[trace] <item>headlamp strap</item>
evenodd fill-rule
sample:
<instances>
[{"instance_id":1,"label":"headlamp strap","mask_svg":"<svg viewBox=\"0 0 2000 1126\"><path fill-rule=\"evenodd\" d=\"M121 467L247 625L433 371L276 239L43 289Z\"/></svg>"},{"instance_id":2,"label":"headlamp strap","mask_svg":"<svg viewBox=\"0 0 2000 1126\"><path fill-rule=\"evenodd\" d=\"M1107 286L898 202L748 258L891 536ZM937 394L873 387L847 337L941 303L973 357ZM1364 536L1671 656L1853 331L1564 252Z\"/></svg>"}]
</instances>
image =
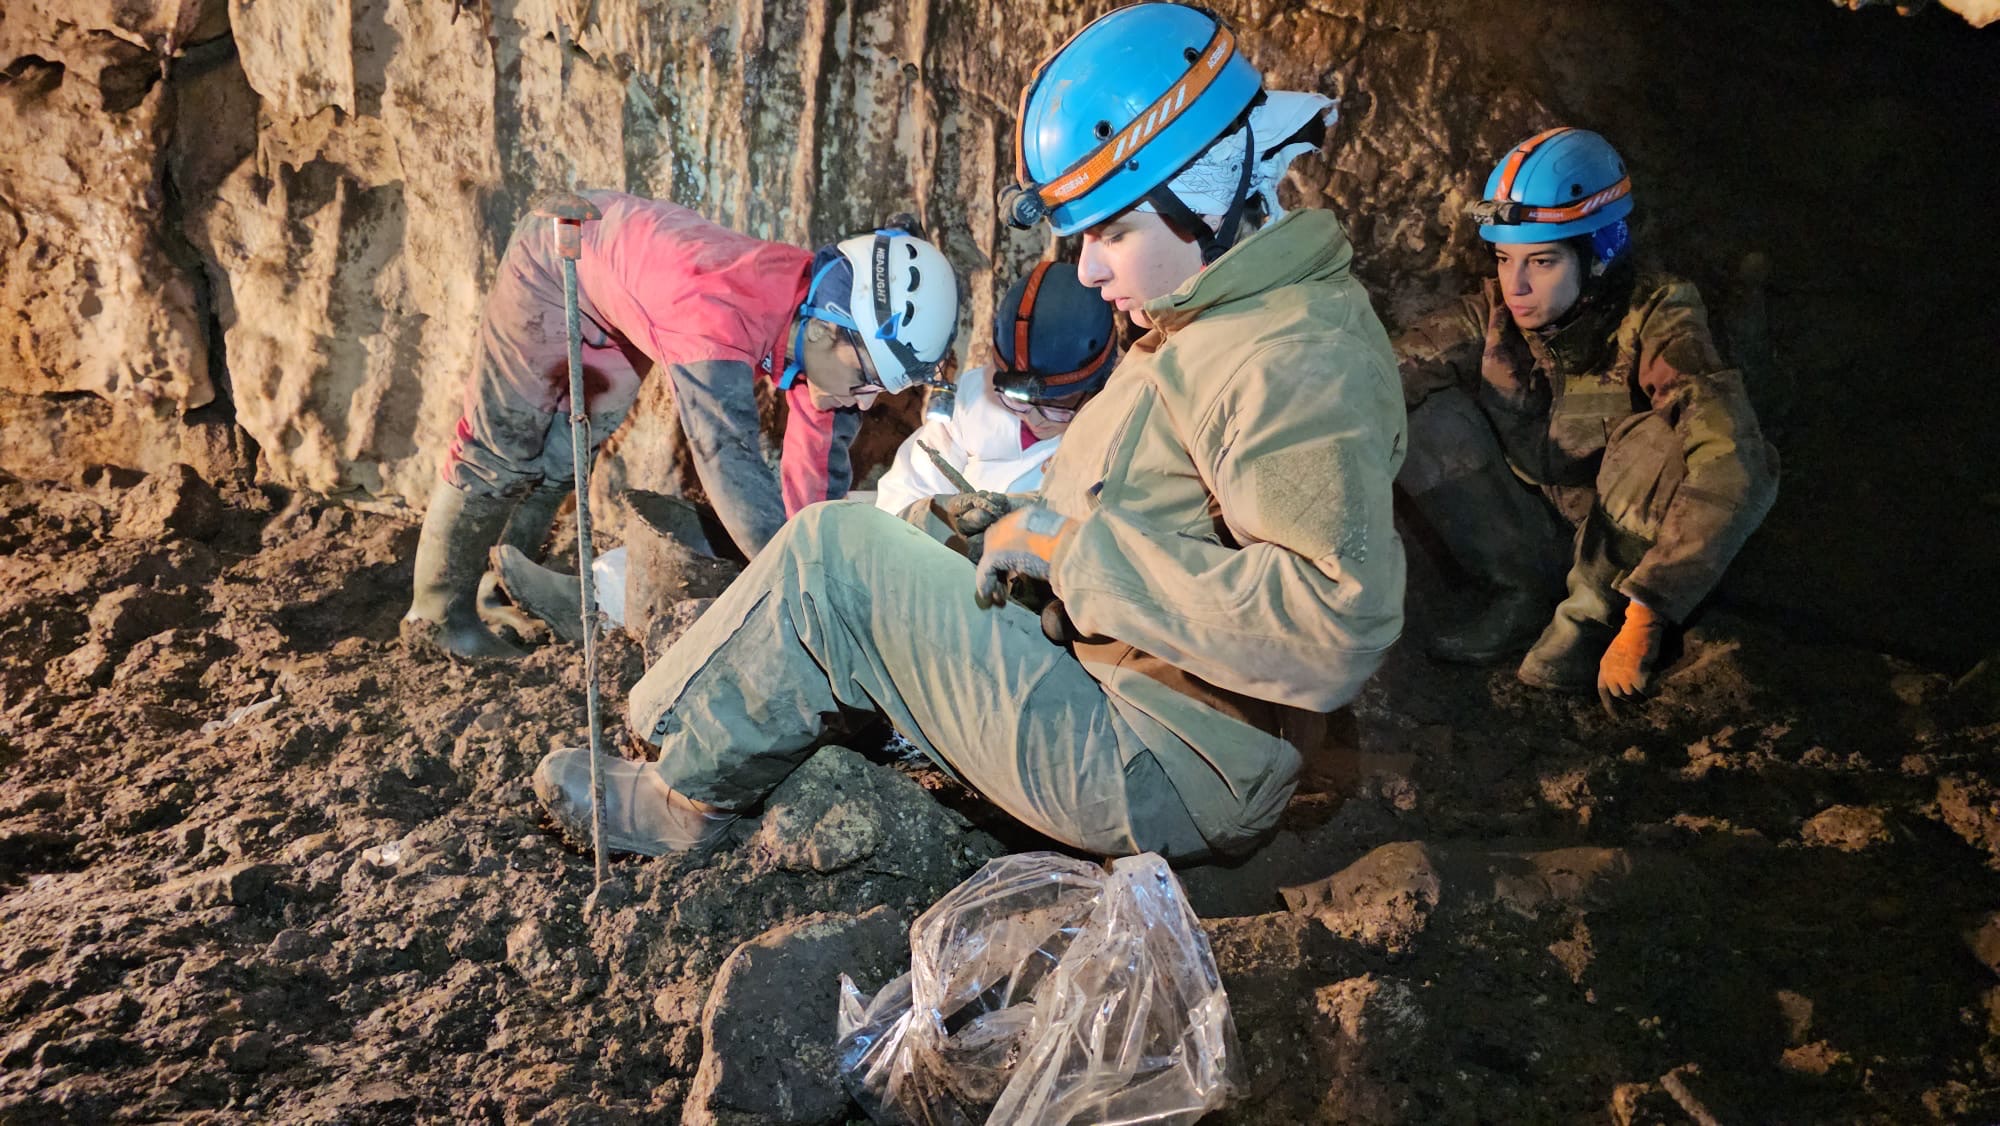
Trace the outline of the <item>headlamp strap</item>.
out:
<instances>
[{"instance_id":1,"label":"headlamp strap","mask_svg":"<svg viewBox=\"0 0 2000 1126\"><path fill-rule=\"evenodd\" d=\"M817 270L810 283L805 299L801 304L794 319L791 344L785 367L777 383L777 388L782 391L789 391L803 370L803 350L805 323L808 319L815 319L858 331L858 327L850 316L840 309L816 304L814 299L827 275L845 260L835 257Z\"/></svg>"}]
</instances>

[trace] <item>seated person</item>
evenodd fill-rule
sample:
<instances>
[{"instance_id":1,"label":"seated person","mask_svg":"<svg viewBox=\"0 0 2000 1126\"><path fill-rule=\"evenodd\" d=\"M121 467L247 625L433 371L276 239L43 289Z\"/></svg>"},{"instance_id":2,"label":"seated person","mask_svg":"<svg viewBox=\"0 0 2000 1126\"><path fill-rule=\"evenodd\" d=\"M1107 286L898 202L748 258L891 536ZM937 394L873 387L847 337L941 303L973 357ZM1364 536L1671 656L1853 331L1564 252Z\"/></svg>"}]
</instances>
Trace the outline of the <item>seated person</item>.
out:
<instances>
[{"instance_id":1,"label":"seated person","mask_svg":"<svg viewBox=\"0 0 2000 1126\"><path fill-rule=\"evenodd\" d=\"M1723 364L1695 286L1671 276L1639 273L1634 264L1626 218L1634 206L1624 162L1602 136L1558 127L1519 143L1494 169L1474 213L1481 237L1493 245L1498 278L1405 332L1396 342L1410 415L1410 448L1399 482L1460 564L1491 591L1480 615L1435 639L1430 651L1440 659L1485 664L1528 647L1517 676L1529 685L1562 691L1598 691L1606 702L1644 694L1651 686L1666 627L1687 619L1774 503L1778 478L1777 452L1764 439L1738 372ZM1567 543L1567 598L1555 604Z\"/></svg>"},{"instance_id":2,"label":"seated person","mask_svg":"<svg viewBox=\"0 0 2000 1126\"><path fill-rule=\"evenodd\" d=\"M916 503L961 492L918 443L927 444L977 490L1002 495L1033 493L1042 481L1044 463L1052 456L1078 407L1104 385L1117 359L1113 311L1094 290L1079 284L1074 264L1042 262L1008 288L995 314L993 346L999 370L981 365L958 376L956 392L936 395L924 424L901 444L894 462L876 485L876 506L900 515Z\"/></svg>"},{"instance_id":3,"label":"seated person","mask_svg":"<svg viewBox=\"0 0 2000 1126\"><path fill-rule=\"evenodd\" d=\"M1352 246L1331 212L1282 209L1276 188L1293 158L1317 148L1332 102L1314 93L1271 92L1213 14L1174 2L1120 7L1084 28L1041 67L1024 95L1017 144L1027 182L1004 205L1011 221L1082 236L1078 278L1147 331L1076 418L1034 498L987 527L978 565L913 525L867 504L833 502L804 509L646 673L628 697L627 737L659 748L657 763L603 756L605 845L646 855L710 845L822 745L879 716L942 768L1028 827L1076 849L1109 856L1151 851L1179 861L1246 851L1275 825L1332 713L1354 700L1401 632L1405 558L1392 519L1392 484L1405 444L1403 408L1391 344L1351 268ZM590 840L592 752L565 748L547 755L533 777L537 795L567 834ZM1057 614L1030 612L1014 595L1029 587L1060 601Z\"/></svg>"}]
</instances>

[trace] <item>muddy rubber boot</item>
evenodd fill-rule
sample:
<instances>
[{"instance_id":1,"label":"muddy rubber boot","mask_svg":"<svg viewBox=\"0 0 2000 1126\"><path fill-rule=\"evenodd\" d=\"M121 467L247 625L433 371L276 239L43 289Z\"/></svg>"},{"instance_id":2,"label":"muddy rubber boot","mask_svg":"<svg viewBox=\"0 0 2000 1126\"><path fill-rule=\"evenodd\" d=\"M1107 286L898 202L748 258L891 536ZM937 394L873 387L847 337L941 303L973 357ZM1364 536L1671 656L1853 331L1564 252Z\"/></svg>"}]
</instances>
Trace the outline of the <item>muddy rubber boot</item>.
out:
<instances>
[{"instance_id":1,"label":"muddy rubber boot","mask_svg":"<svg viewBox=\"0 0 2000 1126\"><path fill-rule=\"evenodd\" d=\"M1547 599L1534 591L1515 588L1497 588L1481 612L1458 628L1436 633L1426 650L1435 659L1443 662L1476 665L1492 664L1526 647L1540 635L1548 612Z\"/></svg>"},{"instance_id":2,"label":"muddy rubber boot","mask_svg":"<svg viewBox=\"0 0 2000 1126\"><path fill-rule=\"evenodd\" d=\"M511 550L529 566L541 557L558 509L574 490L566 480L552 485L545 481L518 501L494 551ZM568 633L558 623L561 619L548 617L525 605L506 588L493 557L489 557L489 570L483 577L479 588L478 611L483 622L506 637L509 630L517 640L531 636L536 620L545 623L560 639L580 643L580 629L571 621ZM569 616L575 619L577 599L572 599Z\"/></svg>"},{"instance_id":3,"label":"muddy rubber boot","mask_svg":"<svg viewBox=\"0 0 2000 1126\"><path fill-rule=\"evenodd\" d=\"M498 542L515 548L532 561L541 560L558 510L574 490L570 482L551 483L544 481L517 503Z\"/></svg>"},{"instance_id":4,"label":"muddy rubber boot","mask_svg":"<svg viewBox=\"0 0 2000 1126\"><path fill-rule=\"evenodd\" d=\"M1496 662L1527 647L1541 631L1555 595L1554 575L1560 560L1547 534L1550 522L1536 498L1491 472L1456 478L1410 498L1444 541L1455 559L1488 593L1484 608L1466 623L1435 633L1426 651L1438 661L1476 665Z\"/></svg>"},{"instance_id":5,"label":"muddy rubber boot","mask_svg":"<svg viewBox=\"0 0 2000 1126\"><path fill-rule=\"evenodd\" d=\"M1581 564L1571 571L1569 596L1557 606L1555 614L1517 669L1517 678L1528 686L1565 693L1589 693L1596 689L1599 663L1617 632L1614 625L1626 599L1611 589L1605 569Z\"/></svg>"},{"instance_id":6,"label":"muddy rubber boot","mask_svg":"<svg viewBox=\"0 0 2000 1126\"><path fill-rule=\"evenodd\" d=\"M481 577L477 598L477 612L483 622L505 640L517 642L529 638L536 632L537 619L515 604L502 589L499 575L490 568Z\"/></svg>"},{"instance_id":7,"label":"muddy rubber boot","mask_svg":"<svg viewBox=\"0 0 2000 1126\"><path fill-rule=\"evenodd\" d=\"M488 549L498 538L516 502L511 498L475 495L440 480L431 495L416 554L412 604L404 619L403 634L428 632L433 643L450 654L467 659L517 659L525 652L491 633L478 616L478 589L486 569Z\"/></svg>"},{"instance_id":8,"label":"muddy rubber boot","mask_svg":"<svg viewBox=\"0 0 2000 1126\"><path fill-rule=\"evenodd\" d=\"M516 606L544 622L559 639L579 645L583 639L580 610L581 584L578 576L553 570L536 563L513 544L502 543L492 550L490 560L501 587Z\"/></svg>"},{"instance_id":9,"label":"muddy rubber boot","mask_svg":"<svg viewBox=\"0 0 2000 1126\"><path fill-rule=\"evenodd\" d=\"M719 842L738 815L703 806L669 788L653 764L605 756L599 758L604 800L603 840L608 850L652 856L707 848ZM542 760L533 777L534 792L563 832L583 848L591 848L590 752L586 747L554 750Z\"/></svg>"}]
</instances>

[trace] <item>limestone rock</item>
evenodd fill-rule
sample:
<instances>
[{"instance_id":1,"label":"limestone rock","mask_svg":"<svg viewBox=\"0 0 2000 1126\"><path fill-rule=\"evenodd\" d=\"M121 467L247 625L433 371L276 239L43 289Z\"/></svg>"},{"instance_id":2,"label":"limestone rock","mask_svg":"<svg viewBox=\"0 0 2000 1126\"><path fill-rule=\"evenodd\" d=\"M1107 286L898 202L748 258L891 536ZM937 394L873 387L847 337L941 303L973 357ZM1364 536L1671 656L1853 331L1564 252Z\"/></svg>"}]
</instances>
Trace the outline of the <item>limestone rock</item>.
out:
<instances>
[{"instance_id":1,"label":"limestone rock","mask_svg":"<svg viewBox=\"0 0 2000 1126\"><path fill-rule=\"evenodd\" d=\"M1965 936L1966 943L1979 961L1996 975L2000 975L2000 912L1986 914L1977 927L1967 932Z\"/></svg>"},{"instance_id":2,"label":"limestone rock","mask_svg":"<svg viewBox=\"0 0 2000 1126\"><path fill-rule=\"evenodd\" d=\"M156 893L162 902L173 905L176 911L228 905L245 905L262 897L272 889L284 869L276 865L246 861L184 877L161 886Z\"/></svg>"},{"instance_id":3,"label":"limestone rock","mask_svg":"<svg viewBox=\"0 0 2000 1126\"><path fill-rule=\"evenodd\" d=\"M1403 1064L1418 1059L1428 1022L1415 989L1403 980L1371 974L1350 978L1315 990L1313 1001L1319 1021L1314 1042L1328 1083L1321 1104L1323 1112L1344 1121L1385 1123L1418 1120L1411 1112L1420 1104Z\"/></svg>"},{"instance_id":4,"label":"limestone rock","mask_svg":"<svg viewBox=\"0 0 2000 1126\"><path fill-rule=\"evenodd\" d=\"M955 884L958 873L1000 852L993 839L970 829L962 818L944 807L908 778L839 747L824 748L783 782L767 800L765 815L748 847L759 862L781 870L826 874L870 862L916 881L944 886Z\"/></svg>"},{"instance_id":5,"label":"limestone rock","mask_svg":"<svg viewBox=\"0 0 2000 1126\"><path fill-rule=\"evenodd\" d=\"M5 389L35 395L88 391L138 411L177 415L214 399L195 278L169 253L170 232L160 224L162 151L170 129L170 100L162 66L190 37L221 35L219 2L137 6L104 0L12 0L0 30L0 137L35 140L0 148L0 309L7 309Z\"/></svg>"},{"instance_id":6,"label":"limestone rock","mask_svg":"<svg viewBox=\"0 0 2000 1126\"><path fill-rule=\"evenodd\" d=\"M1839 805L1823 810L1805 823L1800 830L1802 840L1809 845L1831 848L1847 852L1858 852L1892 839L1888 823L1882 812L1875 808Z\"/></svg>"},{"instance_id":7,"label":"limestone rock","mask_svg":"<svg viewBox=\"0 0 2000 1126\"><path fill-rule=\"evenodd\" d=\"M192 597L163 592L150 587L135 584L123 587L99 599L90 612L89 619L93 638L113 649L123 649L142 639L185 623L195 610Z\"/></svg>"},{"instance_id":8,"label":"limestone rock","mask_svg":"<svg viewBox=\"0 0 2000 1126\"><path fill-rule=\"evenodd\" d=\"M1379 847L1340 872L1319 883L1283 889L1286 904L1291 911L1315 918L1336 934L1390 954L1408 953L1443 895L1443 881L1430 849L1421 842L1400 842Z\"/></svg>"},{"instance_id":9,"label":"limestone rock","mask_svg":"<svg viewBox=\"0 0 2000 1126\"><path fill-rule=\"evenodd\" d=\"M220 531L224 513L223 502L213 487L186 464L176 464L160 472L149 474L145 480L124 494L119 503L119 516L115 531L121 537L136 539L157 539L180 538L210 540Z\"/></svg>"},{"instance_id":10,"label":"limestone rock","mask_svg":"<svg viewBox=\"0 0 2000 1126\"><path fill-rule=\"evenodd\" d=\"M1988 865L2000 865L2000 788L1979 776L1955 775L1939 780L1936 802L1941 820L1968 844L1985 851L1989 857Z\"/></svg>"},{"instance_id":11,"label":"limestone rock","mask_svg":"<svg viewBox=\"0 0 2000 1126\"><path fill-rule=\"evenodd\" d=\"M776 928L739 946L722 965L702 1017L703 1052L682 1119L684 1123L812 1124L842 1121L849 1099L838 1074L833 1036L840 973L847 973L870 993L908 966L908 921L881 906L860 915L815 915Z\"/></svg>"}]
</instances>

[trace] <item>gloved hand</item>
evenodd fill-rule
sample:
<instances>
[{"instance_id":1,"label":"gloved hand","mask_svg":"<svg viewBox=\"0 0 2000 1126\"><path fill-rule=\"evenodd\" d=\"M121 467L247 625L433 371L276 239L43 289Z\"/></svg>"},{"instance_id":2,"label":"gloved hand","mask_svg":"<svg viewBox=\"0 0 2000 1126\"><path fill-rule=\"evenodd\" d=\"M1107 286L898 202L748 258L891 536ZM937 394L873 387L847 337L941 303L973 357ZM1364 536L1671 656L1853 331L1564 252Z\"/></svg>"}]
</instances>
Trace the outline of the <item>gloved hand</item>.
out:
<instances>
[{"instance_id":1,"label":"gloved hand","mask_svg":"<svg viewBox=\"0 0 2000 1126\"><path fill-rule=\"evenodd\" d=\"M1600 699L1606 709L1611 711L1616 701L1635 699L1645 694L1650 687L1655 664L1661 651L1665 620L1641 602L1633 601L1628 604L1623 625L1601 659L1597 683Z\"/></svg>"},{"instance_id":2,"label":"gloved hand","mask_svg":"<svg viewBox=\"0 0 2000 1126\"><path fill-rule=\"evenodd\" d=\"M980 535L1011 510L1012 502L1006 495L987 491L953 493L933 499L932 506L939 517L959 535L968 538Z\"/></svg>"},{"instance_id":3,"label":"gloved hand","mask_svg":"<svg viewBox=\"0 0 2000 1126\"><path fill-rule=\"evenodd\" d=\"M1051 562L1071 521L1052 510L1038 505L1031 505L1010 511L985 533L985 549L979 560L975 578L975 598L981 609L1005 605L1007 595L1006 585L1009 576L1025 576L1046 581L1050 578Z\"/></svg>"}]
</instances>

